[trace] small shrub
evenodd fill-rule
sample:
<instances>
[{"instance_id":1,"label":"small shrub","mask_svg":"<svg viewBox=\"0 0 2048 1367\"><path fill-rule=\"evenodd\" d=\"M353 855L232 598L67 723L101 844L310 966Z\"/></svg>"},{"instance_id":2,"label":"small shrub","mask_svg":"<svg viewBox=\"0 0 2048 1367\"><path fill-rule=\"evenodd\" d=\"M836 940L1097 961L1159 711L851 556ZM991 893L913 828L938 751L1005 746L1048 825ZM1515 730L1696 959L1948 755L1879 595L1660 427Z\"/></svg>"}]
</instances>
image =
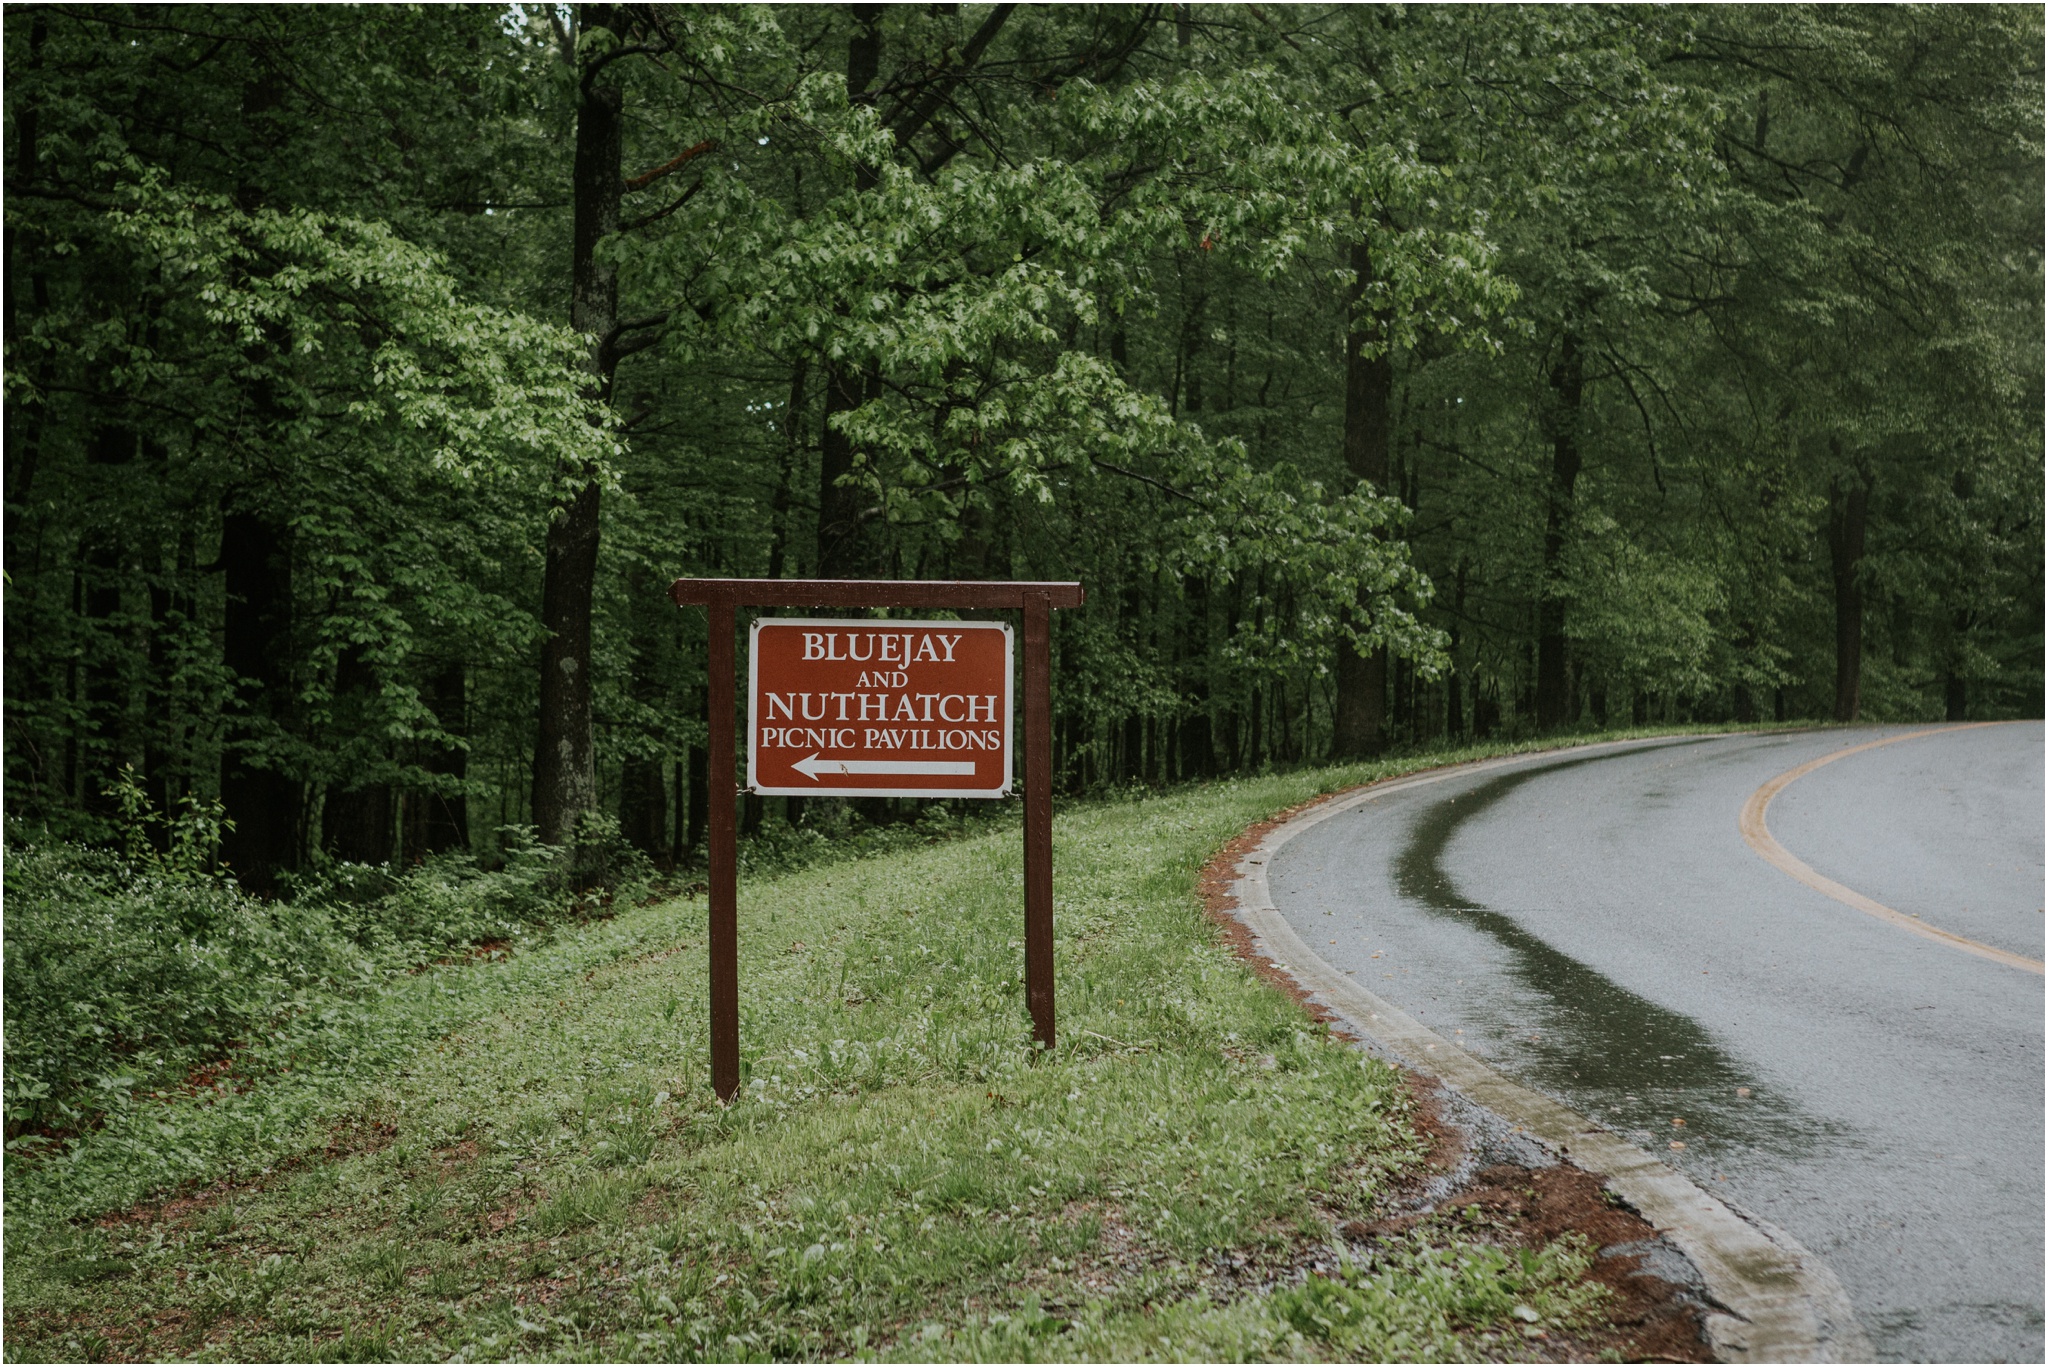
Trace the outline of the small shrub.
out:
<instances>
[{"instance_id":1,"label":"small shrub","mask_svg":"<svg viewBox=\"0 0 2048 1367\"><path fill-rule=\"evenodd\" d=\"M266 901L249 896L210 862L223 822L198 803L170 826L167 853L158 850L151 831L165 824L133 786L115 792L124 807L124 853L28 840L13 830L5 856L6 1119L9 1150L19 1155L158 1091L217 1081L238 1045L284 1029L303 1016L332 1023L335 1004L360 998L388 979L475 943L518 939L561 917L568 904L557 851L515 828L506 833L503 864L487 871L466 854L441 855L404 872L340 863L294 881L290 900Z\"/></svg>"},{"instance_id":2,"label":"small shrub","mask_svg":"<svg viewBox=\"0 0 2048 1367\"><path fill-rule=\"evenodd\" d=\"M224 881L135 868L115 856L70 846L10 848L6 858L5 947L7 1118L11 1144L33 1128L77 1126L150 1090L176 1085L195 1069L215 1062L323 984L348 978L352 956L319 911L258 902Z\"/></svg>"}]
</instances>

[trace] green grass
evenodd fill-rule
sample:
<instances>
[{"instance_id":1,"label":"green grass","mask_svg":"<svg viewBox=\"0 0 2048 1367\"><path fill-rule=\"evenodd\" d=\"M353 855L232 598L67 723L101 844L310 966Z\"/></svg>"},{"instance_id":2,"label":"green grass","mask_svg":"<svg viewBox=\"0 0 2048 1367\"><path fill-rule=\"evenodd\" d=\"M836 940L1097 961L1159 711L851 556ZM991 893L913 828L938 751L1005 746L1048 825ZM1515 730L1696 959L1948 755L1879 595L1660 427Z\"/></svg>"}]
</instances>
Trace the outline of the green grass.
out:
<instances>
[{"instance_id":1,"label":"green grass","mask_svg":"<svg viewBox=\"0 0 2048 1367\"><path fill-rule=\"evenodd\" d=\"M1308 1251L1327 1248L1333 1221L1362 1216L1420 1155L1397 1074L1327 1036L1223 949L1192 895L1199 866L1244 826L1323 791L1479 751L1215 784L1063 809L1055 838L1060 1049L1034 1058L1021 992L1021 843L1014 828L741 884L742 1096L728 1109L709 1096L702 900L631 909L493 962L450 966L413 976L319 1051L322 1069L269 1073L251 1090L133 1107L56 1159L15 1164L7 1186L6 1353L17 1360L185 1356L230 1359L532 1358L1235 1359L1471 1356L1484 1336L1593 1314L1585 1250L1564 1244L1525 1257L1487 1247L1483 1231L1444 1230L1327 1278L1300 1278ZM101 1220L175 1181L183 1203Z\"/></svg>"}]
</instances>

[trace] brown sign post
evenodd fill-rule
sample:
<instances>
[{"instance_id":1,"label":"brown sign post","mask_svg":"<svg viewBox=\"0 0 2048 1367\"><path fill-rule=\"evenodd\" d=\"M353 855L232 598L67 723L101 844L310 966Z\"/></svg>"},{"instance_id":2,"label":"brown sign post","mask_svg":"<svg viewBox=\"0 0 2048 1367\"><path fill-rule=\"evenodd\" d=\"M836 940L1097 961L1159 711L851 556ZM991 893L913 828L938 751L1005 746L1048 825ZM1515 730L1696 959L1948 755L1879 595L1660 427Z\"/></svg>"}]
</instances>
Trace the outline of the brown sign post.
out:
<instances>
[{"instance_id":1,"label":"brown sign post","mask_svg":"<svg viewBox=\"0 0 2048 1367\"><path fill-rule=\"evenodd\" d=\"M755 625L750 662L748 773L752 791L769 794L1002 797L1011 790L1010 631L1002 622L763 619ZM735 612L737 607L1019 609L1023 616L1025 924L1026 995L1036 1038L1048 1050L1055 1046L1052 927L1049 612L1085 601L1079 583L1039 582L677 579L669 590L675 604L708 608L709 967L712 1083L721 1100L730 1100L739 1087L735 775Z\"/></svg>"}]
</instances>

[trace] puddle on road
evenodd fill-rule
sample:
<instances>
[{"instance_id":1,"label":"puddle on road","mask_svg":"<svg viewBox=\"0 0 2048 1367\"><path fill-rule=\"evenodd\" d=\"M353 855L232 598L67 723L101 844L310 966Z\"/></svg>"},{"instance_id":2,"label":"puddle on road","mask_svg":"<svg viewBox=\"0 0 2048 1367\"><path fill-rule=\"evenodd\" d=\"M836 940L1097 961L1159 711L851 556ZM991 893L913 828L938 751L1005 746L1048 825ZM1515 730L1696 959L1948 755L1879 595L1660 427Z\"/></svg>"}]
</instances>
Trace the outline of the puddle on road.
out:
<instances>
[{"instance_id":1,"label":"puddle on road","mask_svg":"<svg viewBox=\"0 0 2048 1367\"><path fill-rule=\"evenodd\" d=\"M1727 1143L1784 1155L1800 1154L1837 1127L1810 1116L1760 1083L1753 1070L1722 1050L1698 1022L1649 1001L1552 946L1500 911L1464 895L1442 862L1458 828L1531 780L1609 758L1603 754L1508 773L1431 804L1418 817L1394 866L1395 883L1403 899L1486 934L1507 953L1506 971L1526 990L1509 999L1473 1000L1478 1017L1509 1011L1509 1017L1484 1020L1501 1041L1499 1062L1623 1134L1660 1151L1675 1137L1706 1156ZM1527 1001L1531 993L1539 1000L1540 1025L1530 1029ZM1688 1120L1683 1130L1670 1124L1674 1115ZM1735 1095L1744 1086L1753 1092L1747 1099Z\"/></svg>"}]
</instances>

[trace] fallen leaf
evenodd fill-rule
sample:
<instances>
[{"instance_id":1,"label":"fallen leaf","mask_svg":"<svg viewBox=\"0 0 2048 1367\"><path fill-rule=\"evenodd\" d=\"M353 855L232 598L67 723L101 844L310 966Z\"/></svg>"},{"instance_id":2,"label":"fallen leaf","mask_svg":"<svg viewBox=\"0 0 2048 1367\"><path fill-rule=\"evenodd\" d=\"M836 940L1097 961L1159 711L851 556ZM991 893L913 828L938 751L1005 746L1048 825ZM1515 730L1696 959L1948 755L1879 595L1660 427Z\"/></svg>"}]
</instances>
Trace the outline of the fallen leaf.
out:
<instances>
[{"instance_id":1,"label":"fallen leaf","mask_svg":"<svg viewBox=\"0 0 2048 1367\"><path fill-rule=\"evenodd\" d=\"M1683 1141L1673 1140L1668 1144L1668 1148L1672 1150L1684 1150L1687 1146Z\"/></svg>"}]
</instances>

